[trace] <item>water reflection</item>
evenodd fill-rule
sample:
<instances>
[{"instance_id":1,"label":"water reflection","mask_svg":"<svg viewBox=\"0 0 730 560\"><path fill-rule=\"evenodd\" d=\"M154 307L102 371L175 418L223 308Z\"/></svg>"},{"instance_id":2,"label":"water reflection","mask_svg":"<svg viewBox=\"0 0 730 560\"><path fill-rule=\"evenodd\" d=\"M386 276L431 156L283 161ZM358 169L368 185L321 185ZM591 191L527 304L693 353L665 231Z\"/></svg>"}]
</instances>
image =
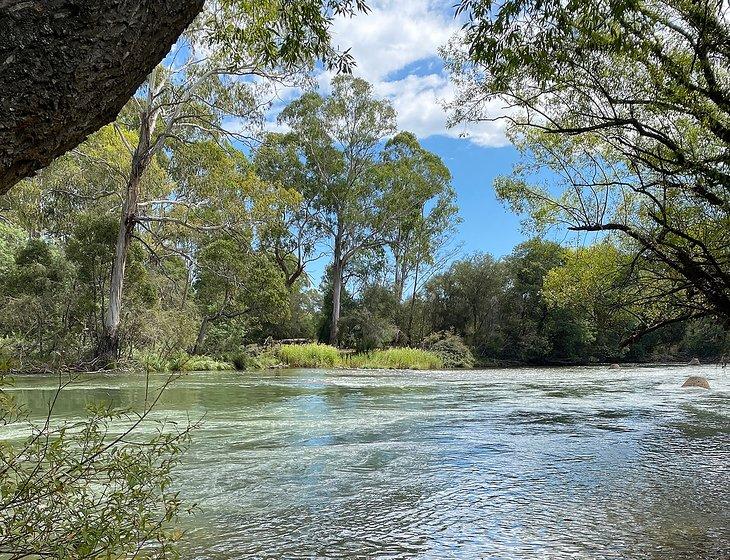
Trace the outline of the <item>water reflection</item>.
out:
<instances>
[{"instance_id":1,"label":"water reflection","mask_svg":"<svg viewBox=\"0 0 730 560\"><path fill-rule=\"evenodd\" d=\"M280 371L257 374L201 373L188 374L165 393L159 414L179 419L206 414L205 424L178 475L184 499L200 504L203 512L189 521L185 558L571 558L730 559L730 386L726 372L710 367L700 369L714 388L708 392L679 389L688 368L651 368L615 370L592 368L374 374L370 372ZM87 402L100 398L124 407L144 397L143 378L97 376L70 387L56 409L69 418L79 414ZM43 409L54 389L51 378L20 378L16 392L32 409Z\"/></svg>"}]
</instances>

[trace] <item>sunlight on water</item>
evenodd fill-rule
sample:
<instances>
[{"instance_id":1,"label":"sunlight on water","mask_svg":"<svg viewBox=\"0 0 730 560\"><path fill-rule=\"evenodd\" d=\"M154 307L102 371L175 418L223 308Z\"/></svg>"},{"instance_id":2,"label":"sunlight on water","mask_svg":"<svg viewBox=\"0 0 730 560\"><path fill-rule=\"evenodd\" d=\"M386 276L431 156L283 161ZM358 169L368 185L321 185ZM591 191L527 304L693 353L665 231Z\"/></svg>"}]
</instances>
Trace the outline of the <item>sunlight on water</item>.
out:
<instances>
[{"instance_id":1,"label":"sunlight on water","mask_svg":"<svg viewBox=\"0 0 730 560\"><path fill-rule=\"evenodd\" d=\"M183 422L206 415L184 464L177 475L183 499L200 504L201 512L185 522L189 530L184 558L411 558L730 559L730 371L707 367L524 369L466 372L388 373L298 370L235 374L228 372L187 374L168 390L157 414ZM144 395L143 376L107 376L89 377L67 389L56 410L67 419L81 414L86 403L102 399L124 407ZM34 411L42 411L55 383L51 377L17 378L14 393ZM699 373L710 379L711 391L679 389L686 376Z\"/></svg>"}]
</instances>

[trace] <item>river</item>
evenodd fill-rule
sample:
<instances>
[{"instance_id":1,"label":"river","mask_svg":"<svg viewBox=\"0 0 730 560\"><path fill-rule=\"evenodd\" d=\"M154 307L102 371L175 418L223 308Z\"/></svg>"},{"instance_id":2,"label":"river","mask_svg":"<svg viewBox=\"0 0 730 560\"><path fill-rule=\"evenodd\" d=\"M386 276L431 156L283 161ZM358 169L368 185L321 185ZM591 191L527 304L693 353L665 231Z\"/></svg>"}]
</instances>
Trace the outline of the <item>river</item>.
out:
<instances>
[{"instance_id":1,"label":"river","mask_svg":"<svg viewBox=\"0 0 730 560\"><path fill-rule=\"evenodd\" d=\"M730 559L730 371L714 367L652 367L613 369L603 367L546 369L533 368L459 372L358 372L314 370L280 370L255 373L203 372L186 374L168 389L155 414L183 421L204 417L203 424L176 475L182 498L201 507L196 516L182 520L188 529L183 559L288 558L691 559ZM99 375L85 378L66 389L55 410L66 419L80 416L87 402L105 400L124 407L141 398L146 380L140 375ZM33 410L42 410L56 384L52 377L18 377L14 393ZM679 388L690 373L709 378L712 390Z\"/></svg>"}]
</instances>

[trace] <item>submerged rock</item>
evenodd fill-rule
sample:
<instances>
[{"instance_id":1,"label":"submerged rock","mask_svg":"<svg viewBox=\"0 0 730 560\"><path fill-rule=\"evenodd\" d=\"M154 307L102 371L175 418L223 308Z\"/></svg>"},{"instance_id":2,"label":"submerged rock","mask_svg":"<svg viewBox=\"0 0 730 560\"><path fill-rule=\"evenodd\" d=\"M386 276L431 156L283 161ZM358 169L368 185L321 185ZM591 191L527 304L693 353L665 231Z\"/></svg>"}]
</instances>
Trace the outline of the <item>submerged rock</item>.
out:
<instances>
[{"instance_id":1,"label":"submerged rock","mask_svg":"<svg viewBox=\"0 0 730 560\"><path fill-rule=\"evenodd\" d=\"M689 363L689 365L701 365L701 364L698 358L696 357L694 357Z\"/></svg>"},{"instance_id":2,"label":"submerged rock","mask_svg":"<svg viewBox=\"0 0 730 560\"><path fill-rule=\"evenodd\" d=\"M684 388L692 388L694 387L699 388L710 389L709 381L705 378L700 376L690 376L684 383L682 386Z\"/></svg>"}]
</instances>

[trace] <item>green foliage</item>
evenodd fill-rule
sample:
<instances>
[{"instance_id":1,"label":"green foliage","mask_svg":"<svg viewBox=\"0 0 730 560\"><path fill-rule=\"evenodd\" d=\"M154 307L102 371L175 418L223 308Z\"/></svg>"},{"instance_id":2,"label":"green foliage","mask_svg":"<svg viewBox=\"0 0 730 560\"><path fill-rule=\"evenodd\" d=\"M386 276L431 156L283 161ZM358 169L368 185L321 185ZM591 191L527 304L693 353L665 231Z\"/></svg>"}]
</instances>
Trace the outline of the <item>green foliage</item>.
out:
<instances>
[{"instance_id":1,"label":"green foliage","mask_svg":"<svg viewBox=\"0 0 730 560\"><path fill-rule=\"evenodd\" d=\"M303 344L301 345L281 345L276 350L276 355L287 365L291 367L315 368L326 367L335 367L340 365L341 361L340 353L338 349L329 345L319 344Z\"/></svg>"},{"instance_id":2,"label":"green foliage","mask_svg":"<svg viewBox=\"0 0 730 560\"><path fill-rule=\"evenodd\" d=\"M16 357L17 350L16 347L16 342L14 339L7 337L0 337L0 376L15 369L20 365Z\"/></svg>"},{"instance_id":3,"label":"green foliage","mask_svg":"<svg viewBox=\"0 0 730 560\"><path fill-rule=\"evenodd\" d=\"M553 226L581 232L605 232L633 259L631 280L639 286L640 298L627 297L631 313L637 318L634 339L676 322L713 316L723 324L730 319L730 190L728 117L730 66L730 30L725 2L639 1L562 2L558 0L462 0L460 10L469 16L463 33L444 53L459 90L452 107L452 121L479 121L493 116L493 101L509 99L508 134L522 154L511 175L495 181L498 196L515 211L524 215L526 225L541 231Z\"/></svg>"},{"instance_id":4,"label":"green foliage","mask_svg":"<svg viewBox=\"0 0 730 560\"><path fill-rule=\"evenodd\" d=\"M465 369L474 368L475 362L474 356L461 337L452 331L433 333L425 338L422 343L423 347L438 356L441 360L444 368Z\"/></svg>"},{"instance_id":5,"label":"green foliage","mask_svg":"<svg viewBox=\"0 0 730 560\"><path fill-rule=\"evenodd\" d=\"M680 350L684 356L689 358L693 357L706 358L716 360L720 358L727 360L730 356L730 335L726 329L715 321L708 319L691 321L684 330L683 337L680 343Z\"/></svg>"},{"instance_id":6,"label":"green foliage","mask_svg":"<svg viewBox=\"0 0 730 560\"><path fill-rule=\"evenodd\" d=\"M198 355L191 355L184 352L177 352L170 356L166 355L162 355L152 352L141 352L136 355L135 359L142 367L146 372L178 372L201 371L223 371L236 369L231 362L217 360L208 356Z\"/></svg>"},{"instance_id":7,"label":"green foliage","mask_svg":"<svg viewBox=\"0 0 730 560\"><path fill-rule=\"evenodd\" d=\"M422 147L413 133L401 131L387 142L381 156L381 163L375 170L376 180L386 185L380 203L381 217L378 229L385 230L386 244L392 253L394 272L394 289L396 298L400 303L407 280L413 275L416 268L433 265L438 253L447 243L460 220L455 202L456 194L451 185L451 173L440 157Z\"/></svg>"},{"instance_id":8,"label":"green foliage","mask_svg":"<svg viewBox=\"0 0 730 560\"><path fill-rule=\"evenodd\" d=\"M91 406L87 417L72 424L60 421L50 412L46 421L29 422L6 390L7 380L0 378L0 424L13 427L29 435L0 443L0 538L0 549L9 557L49 557L63 559L92 558L170 558L176 555L175 543L182 535L175 525L181 506L177 492L171 488L171 473L188 441L188 429L152 419L147 405L138 412L116 410L102 406ZM136 429L145 424L148 436L139 436ZM59 379L59 392L72 380Z\"/></svg>"},{"instance_id":9,"label":"green foliage","mask_svg":"<svg viewBox=\"0 0 730 560\"><path fill-rule=\"evenodd\" d=\"M0 275L4 274L13 266L17 250L23 244L25 237L21 229L0 220Z\"/></svg>"},{"instance_id":10,"label":"green foliage","mask_svg":"<svg viewBox=\"0 0 730 560\"><path fill-rule=\"evenodd\" d=\"M383 350L378 350L370 353L353 355L348 358L346 362L347 367L369 369L395 369L428 370L440 369L444 367L443 361L436 353L420 349L403 347L405 348L391 348Z\"/></svg>"},{"instance_id":11,"label":"green foliage","mask_svg":"<svg viewBox=\"0 0 730 560\"><path fill-rule=\"evenodd\" d=\"M453 329L462 335L468 344L481 356L495 355L502 346L504 333L500 327L500 321L505 289L507 285L505 268L504 264L496 261L489 255L475 255L467 259L455 262L449 271L434 278L427 284L424 296L428 302L428 307L433 330L438 331Z\"/></svg>"},{"instance_id":12,"label":"green foliage","mask_svg":"<svg viewBox=\"0 0 730 560\"><path fill-rule=\"evenodd\" d=\"M199 253L199 274L195 284L196 298L202 310L203 320L195 350L201 350L201 336L205 336L208 327L213 324L236 321L240 345L240 335L246 328L251 329L258 323L276 319L281 320L289 317L288 293L280 273L266 255L251 251L232 239L223 238L214 241L204 247ZM219 354L231 349L220 345L216 349Z\"/></svg>"},{"instance_id":13,"label":"green foliage","mask_svg":"<svg viewBox=\"0 0 730 560\"><path fill-rule=\"evenodd\" d=\"M280 367L282 363L275 349L270 348L254 344L245 347L229 356L230 360L237 370L260 370Z\"/></svg>"},{"instance_id":14,"label":"green foliage","mask_svg":"<svg viewBox=\"0 0 730 560\"><path fill-rule=\"evenodd\" d=\"M339 52L332 46L329 29L334 15L351 16L368 10L365 2L360 0L223 0L215 10L204 12L200 20L204 33L212 47L235 60L261 59L268 66L291 66L310 65L316 60L322 60L329 69L349 72L354 62L348 51Z\"/></svg>"},{"instance_id":15,"label":"green foliage","mask_svg":"<svg viewBox=\"0 0 730 560\"><path fill-rule=\"evenodd\" d=\"M47 360L55 353L65 350L65 337L67 326L66 313L72 303L71 296L71 282L72 270L68 262L56 248L45 241L37 239L31 239L16 252L13 265L0 278L0 297L2 301L0 308L0 334L11 335L16 338L17 358L22 362L27 359L36 360Z\"/></svg>"},{"instance_id":16,"label":"green foliage","mask_svg":"<svg viewBox=\"0 0 730 560\"><path fill-rule=\"evenodd\" d=\"M355 348L358 352L369 351L383 347L393 342L398 331L397 327L386 317L381 316L365 307L361 307L350 312L343 318L340 339L342 345L349 348Z\"/></svg>"},{"instance_id":17,"label":"green foliage","mask_svg":"<svg viewBox=\"0 0 730 560\"><path fill-rule=\"evenodd\" d=\"M587 362L619 357L622 353L618 345L630 332L631 322L612 308L612 298L626 297L629 293L616 266L624 261L615 248L599 245L573 252L564 249L555 243L534 239L518 245L511 254L500 261L481 255L454 264L449 271L434 278L426 286L423 303L426 332L451 331L459 335L480 359L533 363L578 361Z\"/></svg>"},{"instance_id":18,"label":"green foliage","mask_svg":"<svg viewBox=\"0 0 730 560\"><path fill-rule=\"evenodd\" d=\"M182 309L167 309L157 306L141 309L134 319L136 345L154 352L158 353L162 356L170 356L184 351L193 347L199 330L200 320L196 308L192 305L187 305Z\"/></svg>"},{"instance_id":19,"label":"green foliage","mask_svg":"<svg viewBox=\"0 0 730 560\"><path fill-rule=\"evenodd\" d=\"M390 345L398 335L398 328L395 324L395 314L399 304L393 290L383 286L372 285L365 288L358 299L345 309L343 316L342 327L339 340L340 344L349 348L354 348L360 352L365 352Z\"/></svg>"}]
</instances>

